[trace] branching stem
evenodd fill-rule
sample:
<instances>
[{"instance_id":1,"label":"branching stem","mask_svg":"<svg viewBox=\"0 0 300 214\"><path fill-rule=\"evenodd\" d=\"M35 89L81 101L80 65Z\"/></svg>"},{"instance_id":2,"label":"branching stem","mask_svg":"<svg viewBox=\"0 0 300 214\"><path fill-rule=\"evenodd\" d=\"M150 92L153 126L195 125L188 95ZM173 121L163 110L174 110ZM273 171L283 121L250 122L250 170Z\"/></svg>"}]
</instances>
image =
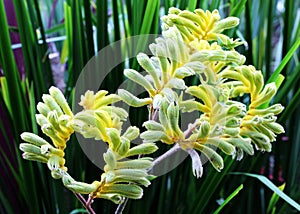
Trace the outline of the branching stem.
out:
<instances>
[{"instance_id":1,"label":"branching stem","mask_svg":"<svg viewBox=\"0 0 300 214\"><path fill-rule=\"evenodd\" d=\"M91 206L91 204L93 201L91 197L90 196L87 202L84 197L79 193L77 193L73 192L76 197L82 204L90 214L96 214L96 213Z\"/></svg>"}]
</instances>

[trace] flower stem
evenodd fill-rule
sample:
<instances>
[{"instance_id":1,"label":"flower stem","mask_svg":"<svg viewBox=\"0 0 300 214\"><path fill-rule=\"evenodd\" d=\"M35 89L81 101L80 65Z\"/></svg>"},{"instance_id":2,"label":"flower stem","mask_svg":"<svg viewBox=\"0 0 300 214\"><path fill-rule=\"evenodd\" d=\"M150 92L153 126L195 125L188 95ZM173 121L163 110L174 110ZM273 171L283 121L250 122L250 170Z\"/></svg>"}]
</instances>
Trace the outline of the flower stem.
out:
<instances>
[{"instance_id":1,"label":"flower stem","mask_svg":"<svg viewBox=\"0 0 300 214\"><path fill-rule=\"evenodd\" d=\"M79 193L77 193L73 192L76 197L82 204L90 214L96 214L96 213L91 206L92 201L89 197L88 201L85 200L83 196Z\"/></svg>"},{"instance_id":2,"label":"flower stem","mask_svg":"<svg viewBox=\"0 0 300 214\"><path fill-rule=\"evenodd\" d=\"M157 165L165 159L169 157L173 154L177 152L177 151L181 149L179 145L180 144L175 144L173 147L163 154L157 158L153 161L153 165L151 169L149 171L156 165Z\"/></svg>"},{"instance_id":3,"label":"flower stem","mask_svg":"<svg viewBox=\"0 0 300 214\"><path fill-rule=\"evenodd\" d=\"M128 201L128 198L125 198L124 202L121 204L119 204L115 212L115 214L122 214L122 213L125 208Z\"/></svg>"},{"instance_id":4,"label":"flower stem","mask_svg":"<svg viewBox=\"0 0 300 214\"><path fill-rule=\"evenodd\" d=\"M89 194L89 197L86 203L86 209L90 212L88 213L95 214L94 210L92 209L91 205L93 202L93 196L92 198Z\"/></svg>"}]
</instances>

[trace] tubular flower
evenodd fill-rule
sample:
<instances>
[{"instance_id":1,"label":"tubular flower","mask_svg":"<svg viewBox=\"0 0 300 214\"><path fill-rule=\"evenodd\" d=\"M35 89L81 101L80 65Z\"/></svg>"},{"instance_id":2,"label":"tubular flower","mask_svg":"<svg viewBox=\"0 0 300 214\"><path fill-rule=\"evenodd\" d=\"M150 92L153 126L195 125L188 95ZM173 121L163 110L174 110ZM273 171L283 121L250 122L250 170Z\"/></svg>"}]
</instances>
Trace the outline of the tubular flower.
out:
<instances>
[{"instance_id":1,"label":"tubular flower","mask_svg":"<svg viewBox=\"0 0 300 214\"><path fill-rule=\"evenodd\" d=\"M251 141L255 144L256 148L265 151L271 151L271 142L276 140L276 135L284 132L283 128L280 124L276 123L276 115L282 112L283 108L280 104L276 104L264 109L260 106L265 103L270 101L276 93L277 89L276 88L275 83L270 83L264 86L264 81L262 76L261 71L257 71L253 66L238 66L233 69L231 68L226 69L219 74L222 78L226 78L235 80L235 86L231 85L229 81L223 84L226 85L230 88L231 93L230 93L232 97L240 96L246 93L250 94L251 102L249 106L247 113L243 118L241 123L241 127L240 134L245 137L251 138Z\"/></svg>"},{"instance_id":2,"label":"tubular flower","mask_svg":"<svg viewBox=\"0 0 300 214\"><path fill-rule=\"evenodd\" d=\"M184 135L179 126L179 107L173 103L168 103L167 99L163 99L161 104L160 106L159 115L159 119L160 123L157 122L153 120L150 120L144 123L144 126L149 130L147 131L146 131L141 134L141 138L146 142L153 142L160 141L167 144L172 144L180 140L184 140Z\"/></svg>"},{"instance_id":3,"label":"tubular flower","mask_svg":"<svg viewBox=\"0 0 300 214\"><path fill-rule=\"evenodd\" d=\"M95 95L93 91L88 91L83 95L81 97L81 102L78 104L84 107L83 111L77 113L74 118L74 127L76 131L81 134L86 138L94 138L97 140L101 139L106 142L108 141L108 137L106 133L106 128L115 128L120 130L122 125L122 121L127 118L128 114L124 109L111 105L112 104L120 100L119 96L114 94L107 95L108 91L100 90Z\"/></svg>"},{"instance_id":4,"label":"tubular flower","mask_svg":"<svg viewBox=\"0 0 300 214\"><path fill-rule=\"evenodd\" d=\"M45 140L38 136L32 133L24 132L20 137L27 143L21 143L20 148L23 152L23 158L28 160L39 161L37 162L47 163L48 167L51 171L54 178L60 178L54 173L59 169L66 171L64 155L65 155L64 150L66 147L66 142L69 140L70 136L74 131L72 122L73 114L64 97L60 90L52 86L49 90L50 94L44 94L42 98L44 102L38 102L37 107L39 114L36 114L36 119L37 123L41 126L42 132L48 136L52 140L53 146Z\"/></svg>"},{"instance_id":5,"label":"tubular flower","mask_svg":"<svg viewBox=\"0 0 300 214\"><path fill-rule=\"evenodd\" d=\"M39 161L37 162L47 163L48 168L51 172L52 177L57 179L62 178L60 174L56 173L59 171L67 171L67 167L65 167L64 150L66 147L71 134L74 132L73 124L73 120L74 116L67 102L62 93L59 89L55 87L51 87L49 90L49 94L44 94L42 98L44 102L39 102L37 105L37 109L40 114L36 114L36 121L41 127L42 132L50 138L53 144L53 145L48 142L42 138L33 133L25 132L20 137L27 143L21 143L20 148L23 152L23 158L28 160Z\"/></svg>"},{"instance_id":6,"label":"tubular flower","mask_svg":"<svg viewBox=\"0 0 300 214\"><path fill-rule=\"evenodd\" d=\"M230 38L221 33L225 30L235 27L239 24L239 19L235 17L228 17L221 20L218 10L211 11L204 11L201 9L195 9L194 13L186 10L182 11L179 9L173 7L169 9L169 14L162 17L163 25L162 27L165 31L169 29L169 27L176 26L180 31L185 42L185 43L189 44L189 42L196 40L200 40L215 41L219 38L227 42L231 41Z\"/></svg>"},{"instance_id":7,"label":"tubular flower","mask_svg":"<svg viewBox=\"0 0 300 214\"><path fill-rule=\"evenodd\" d=\"M40 114L36 114L36 118L37 122L41 127L43 133L50 137L55 147L63 150L66 146L66 142L68 141L70 136L74 131L73 125L72 121L74 116L68 104L63 95L59 89L52 86L49 90L50 94L44 94L42 98L44 102L39 102L37 106L37 110L38 110Z\"/></svg>"},{"instance_id":8,"label":"tubular flower","mask_svg":"<svg viewBox=\"0 0 300 214\"><path fill-rule=\"evenodd\" d=\"M183 79L184 78L195 74L195 72L199 73L203 70L204 66L201 62L190 62L189 49L184 43L178 30L175 26L167 32L163 32L163 38L157 38L155 43L150 45L149 47L154 57L149 58L146 54L140 52L137 56L137 59L141 67L145 70L147 74L143 75L132 69L125 69L124 74L127 78L140 85L148 92L149 96L150 97L142 99L138 98L128 91L123 89L119 89L118 93L122 100L131 106L138 107L146 105L153 105L158 108L159 107L155 105L160 103L161 98L165 97L170 101L174 101L178 98L177 94L171 89L183 90L187 87Z\"/></svg>"},{"instance_id":9,"label":"tubular flower","mask_svg":"<svg viewBox=\"0 0 300 214\"><path fill-rule=\"evenodd\" d=\"M91 193L91 196L95 198L103 198L111 200L116 203L122 203L126 196L127 198L138 199L142 197L143 191L140 185L147 187L150 183L147 177L149 176L147 172L152 166L152 158L145 157L133 160L126 158L138 155L150 154L154 152L159 148L152 143L146 143L130 148L130 142L139 136L139 129L135 127L129 127L122 136L119 131L113 128L106 129L109 137L109 149L103 155L106 164L104 168L104 172L101 176L100 186L95 191Z\"/></svg>"},{"instance_id":10,"label":"tubular flower","mask_svg":"<svg viewBox=\"0 0 300 214\"><path fill-rule=\"evenodd\" d=\"M27 143L21 143L19 147L21 151L25 152L22 155L24 159L40 162L45 163L46 163L48 167L51 171L54 178L58 178L55 173L54 171L56 171L60 169L66 171L68 169L64 166L65 162L64 155L65 155L62 149L59 149L54 147L46 141L40 137L32 133L27 132L23 132L21 136L22 140L23 140Z\"/></svg>"}]
</instances>

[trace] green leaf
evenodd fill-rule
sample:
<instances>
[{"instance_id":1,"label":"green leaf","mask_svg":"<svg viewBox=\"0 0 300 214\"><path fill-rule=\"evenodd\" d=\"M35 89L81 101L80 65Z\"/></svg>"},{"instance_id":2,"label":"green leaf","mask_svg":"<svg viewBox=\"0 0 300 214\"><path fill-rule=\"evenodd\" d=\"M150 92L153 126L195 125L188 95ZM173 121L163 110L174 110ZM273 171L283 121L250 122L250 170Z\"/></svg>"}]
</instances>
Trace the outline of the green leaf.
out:
<instances>
[{"instance_id":1,"label":"green leaf","mask_svg":"<svg viewBox=\"0 0 300 214\"><path fill-rule=\"evenodd\" d=\"M300 44L300 36L290 49L277 68L272 75L268 80L267 83L275 82L277 78L283 69L289 61L298 48Z\"/></svg>"},{"instance_id":2,"label":"green leaf","mask_svg":"<svg viewBox=\"0 0 300 214\"><path fill-rule=\"evenodd\" d=\"M233 172L229 174L238 175L243 175L251 177L256 178L262 182L264 184L270 189L275 192L275 193L289 204L295 208L296 210L300 211L300 205L295 201L287 195L281 190L272 183L269 179L264 176L255 174L247 173L237 172Z\"/></svg>"},{"instance_id":3,"label":"green leaf","mask_svg":"<svg viewBox=\"0 0 300 214\"><path fill-rule=\"evenodd\" d=\"M273 213L274 210L275 212L276 207L275 207L277 202L279 198L279 196L274 192L271 198L267 209L267 213ZM281 191L283 191L285 187L285 183L283 184L282 185L278 187Z\"/></svg>"},{"instance_id":4,"label":"green leaf","mask_svg":"<svg viewBox=\"0 0 300 214\"><path fill-rule=\"evenodd\" d=\"M227 204L238 194L241 189L243 189L243 184L242 184L235 190L233 190L235 191L231 193L225 200L218 208L213 214L218 214L226 204Z\"/></svg>"}]
</instances>

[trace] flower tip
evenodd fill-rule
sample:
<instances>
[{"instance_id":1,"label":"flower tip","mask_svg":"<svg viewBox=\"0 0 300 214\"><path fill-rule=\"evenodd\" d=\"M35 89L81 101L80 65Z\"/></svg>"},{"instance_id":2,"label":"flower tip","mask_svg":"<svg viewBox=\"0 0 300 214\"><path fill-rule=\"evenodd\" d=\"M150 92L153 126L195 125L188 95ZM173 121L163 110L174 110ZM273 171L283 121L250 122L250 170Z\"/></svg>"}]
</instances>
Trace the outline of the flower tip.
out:
<instances>
[{"instance_id":1,"label":"flower tip","mask_svg":"<svg viewBox=\"0 0 300 214\"><path fill-rule=\"evenodd\" d=\"M193 175L197 178L198 178L202 177L203 173L203 169L202 165L201 160L198 153L193 149L190 149L186 151L189 153L189 154L192 160L192 167Z\"/></svg>"},{"instance_id":2,"label":"flower tip","mask_svg":"<svg viewBox=\"0 0 300 214\"><path fill-rule=\"evenodd\" d=\"M22 140L26 141L26 137L28 136L29 132L23 132L20 136Z\"/></svg>"},{"instance_id":3,"label":"flower tip","mask_svg":"<svg viewBox=\"0 0 300 214\"><path fill-rule=\"evenodd\" d=\"M59 90L57 87L53 86L52 85L49 89L49 91L52 91Z\"/></svg>"},{"instance_id":4,"label":"flower tip","mask_svg":"<svg viewBox=\"0 0 300 214\"><path fill-rule=\"evenodd\" d=\"M27 159L28 157L28 153L24 152L22 155L23 160L24 159ZM21 148L20 147L20 149L21 149Z\"/></svg>"}]
</instances>

